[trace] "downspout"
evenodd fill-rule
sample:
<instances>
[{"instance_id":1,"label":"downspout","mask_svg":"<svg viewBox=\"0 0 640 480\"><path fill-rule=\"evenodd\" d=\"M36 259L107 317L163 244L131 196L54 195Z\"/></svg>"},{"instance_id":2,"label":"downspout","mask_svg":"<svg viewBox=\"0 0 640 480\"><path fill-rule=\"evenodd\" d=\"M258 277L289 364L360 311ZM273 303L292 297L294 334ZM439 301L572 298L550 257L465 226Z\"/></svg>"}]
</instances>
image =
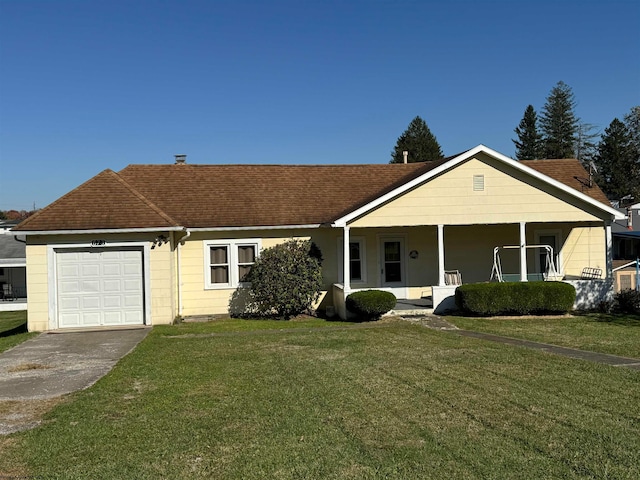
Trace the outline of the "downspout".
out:
<instances>
[{"instance_id":1,"label":"downspout","mask_svg":"<svg viewBox=\"0 0 640 480\"><path fill-rule=\"evenodd\" d=\"M178 315L182 318L183 312L182 290L181 267L181 246L191 235L191 231L187 228L185 228L185 235L179 239L178 238L177 245L178 254L177 257L177 279L178 301Z\"/></svg>"}]
</instances>

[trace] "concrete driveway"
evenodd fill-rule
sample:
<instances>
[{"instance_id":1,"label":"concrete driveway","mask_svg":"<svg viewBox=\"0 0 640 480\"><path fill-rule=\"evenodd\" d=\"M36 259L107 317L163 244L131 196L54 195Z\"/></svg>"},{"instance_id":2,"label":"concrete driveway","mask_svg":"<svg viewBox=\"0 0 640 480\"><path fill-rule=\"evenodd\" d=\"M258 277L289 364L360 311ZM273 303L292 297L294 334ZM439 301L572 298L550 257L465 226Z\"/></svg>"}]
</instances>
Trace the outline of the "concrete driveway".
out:
<instances>
[{"instance_id":1,"label":"concrete driveway","mask_svg":"<svg viewBox=\"0 0 640 480\"><path fill-rule=\"evenodd\" d=\"M150 327L143 328L67 333L44 333L17 346L10 350L0 354L0 401L29 400L40 400L56 397L89 387L111 370L118 360L131 351L150 332Z\"/></svg>"}]
</instances>

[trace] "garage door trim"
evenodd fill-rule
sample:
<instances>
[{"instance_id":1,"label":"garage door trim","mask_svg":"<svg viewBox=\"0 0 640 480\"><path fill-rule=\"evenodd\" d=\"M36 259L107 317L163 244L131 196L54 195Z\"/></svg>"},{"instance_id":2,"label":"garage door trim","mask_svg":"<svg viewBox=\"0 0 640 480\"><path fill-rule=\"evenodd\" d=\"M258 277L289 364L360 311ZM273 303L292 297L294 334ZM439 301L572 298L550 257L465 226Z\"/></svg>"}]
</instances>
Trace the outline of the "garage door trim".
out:
<instances>
[{"instance_id":1,"label":"garage door trim","mask_svg":"<svg viewBox=\"0 0 640 480\"><path fill-rule=\"evenodd\" d=\"M150 242L108 242L98 247L92 247L91 242L84 243L68 244L49 245L47 253L48 267L49 317L49 329L54 330L60 329L58 314L58 277L56 256L58 252L62 252L81 249L89 249L96 248L101 250L138 249L142 252L143 295L143 325L151 325L151 320L150 307L151 303L150 278Z\"/></svg>"}]
</instances>

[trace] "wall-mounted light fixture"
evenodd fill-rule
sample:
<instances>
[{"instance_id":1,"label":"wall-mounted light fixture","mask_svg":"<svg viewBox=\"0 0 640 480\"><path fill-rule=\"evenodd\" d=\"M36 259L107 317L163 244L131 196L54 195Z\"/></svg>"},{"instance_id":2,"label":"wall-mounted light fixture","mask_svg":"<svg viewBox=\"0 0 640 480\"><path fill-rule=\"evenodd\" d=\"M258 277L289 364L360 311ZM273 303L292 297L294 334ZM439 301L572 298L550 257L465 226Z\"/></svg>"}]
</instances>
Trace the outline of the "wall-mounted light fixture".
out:
<instances>
[{"instance_id":1,"label":"wall-mounted light fixture","mask_svg":"<svg viewBox=\"0 0 640 480\"><path fill-rule=\"evenodd\" d=\"M169 239L164 235L160 234L162 235L157 236L153 242L151 246L151 249L153 249L157 246L161 246L166 243L168 243Z\"/></svg>"}]
</instances>

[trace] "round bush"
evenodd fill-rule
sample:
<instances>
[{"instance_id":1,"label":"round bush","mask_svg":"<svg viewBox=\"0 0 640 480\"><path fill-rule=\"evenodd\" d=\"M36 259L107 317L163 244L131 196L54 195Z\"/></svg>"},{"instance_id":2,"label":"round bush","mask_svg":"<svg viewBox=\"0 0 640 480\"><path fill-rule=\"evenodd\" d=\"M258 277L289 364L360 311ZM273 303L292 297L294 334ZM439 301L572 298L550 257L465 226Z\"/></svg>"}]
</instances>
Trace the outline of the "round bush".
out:
<instances>
[{"instance_id":1,"label":"round bush","mask_svg":"<svg viewBox=\"0 0 640 480\"><path fill-rule=\"evenodd\" d=\"M396 299L395 295L389 292L377 290L369 290L365 291L354 292L346 297L346 306L348 310L365 320L374 320L380 318L381 315L393 309L396 303Z\"/></svg>"}]
</instances>

